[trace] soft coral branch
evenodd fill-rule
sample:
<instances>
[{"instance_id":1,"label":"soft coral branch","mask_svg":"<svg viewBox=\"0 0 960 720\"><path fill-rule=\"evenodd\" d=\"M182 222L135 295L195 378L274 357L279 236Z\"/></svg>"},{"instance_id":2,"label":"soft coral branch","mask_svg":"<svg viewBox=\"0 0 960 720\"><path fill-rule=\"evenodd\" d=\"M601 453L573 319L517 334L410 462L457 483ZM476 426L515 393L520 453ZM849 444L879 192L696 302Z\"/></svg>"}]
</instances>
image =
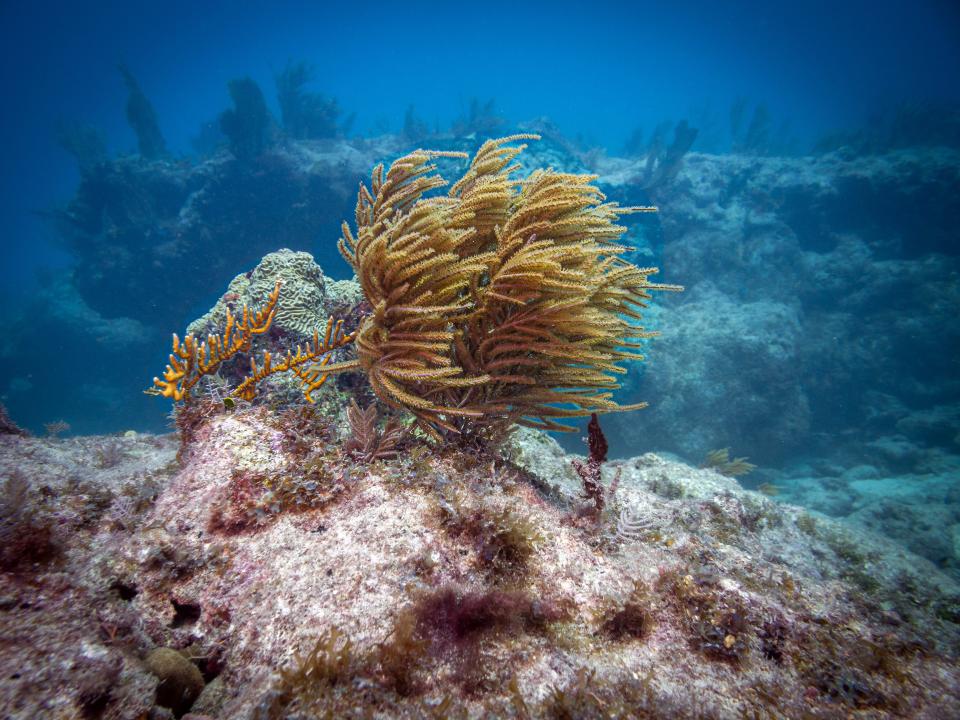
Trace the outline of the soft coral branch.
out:
<instances>
[{"instance_id":1,"label":"soft coral branch","mask_svg":"<svg viewBox=\"0 0 960 720\"><path fill-rule=\"evenodd\" d=\"M225 329L222 334L210 334L206 342L198 344L193 334L186 335L182 343L177 335L173 334L173 347L163 379L154 378L154 387L146 392L171 398L175 401L186 400L191 390L203 376L215 373L224 362L241 352L250 352L253 336L267 333L276 314L281 282L277 282L264 307L255 313L244 305L241 322L227 309ZM288 371L295 375L304 387L304 395L308 401L313 402L312 394L324 384L329 374L328 366L332 351L353 342L354 334L344 333L342 320L336 322L330 316L322 342L319 331L315 331L312 341L302 347L298 345L295 353L288 351L282 361L275 363L269 351L264 352L262 363L258 365L255 359L251 359L251 373L231 394L244 400L252 400L256 392L257 383L271 375Z\"/></svg>"}]
</instances>

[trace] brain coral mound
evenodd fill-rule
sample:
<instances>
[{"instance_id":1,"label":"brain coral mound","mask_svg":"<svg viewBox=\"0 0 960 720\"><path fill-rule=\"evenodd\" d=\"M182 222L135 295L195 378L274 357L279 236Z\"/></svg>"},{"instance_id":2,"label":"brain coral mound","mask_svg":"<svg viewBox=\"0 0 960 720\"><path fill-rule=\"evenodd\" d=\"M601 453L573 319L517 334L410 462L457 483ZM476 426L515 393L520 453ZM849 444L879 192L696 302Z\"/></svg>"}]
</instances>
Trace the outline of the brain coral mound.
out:
<instances>
[{"instance_id":1,"label":"brain coral mound","mask_svg":"<svg viewBox=\"0 0 960 720\"><path fill-rule=\"evenodd\" d=\"M236 276L215 306L203 316L189 325L187 333L201 338L217 332L224 326L228 306L235 313L246 304L252 307L259 307L272 291L277 281L282 283L282 293L272 327L294 342L312 337L315 329L324 327L330 315L339 315L358 304L360 299L359 290L355 283L330 280L309 253L282 249L265 256L252 272Z\"/></svg>"}]
</instances>

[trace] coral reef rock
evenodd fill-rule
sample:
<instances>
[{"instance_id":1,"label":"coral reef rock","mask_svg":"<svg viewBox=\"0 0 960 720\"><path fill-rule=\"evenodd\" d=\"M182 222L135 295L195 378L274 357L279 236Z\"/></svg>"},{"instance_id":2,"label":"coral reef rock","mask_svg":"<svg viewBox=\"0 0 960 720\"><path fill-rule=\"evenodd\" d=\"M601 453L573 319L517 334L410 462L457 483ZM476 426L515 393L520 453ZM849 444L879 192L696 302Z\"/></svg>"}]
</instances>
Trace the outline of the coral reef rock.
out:
<instances>
[{"instance_id":1,"label":"coral reef rock","mask_svg":"<svg viewBox=\"0 0 960 720\"><path fill-rule=\"evenodd\" d=\"M310 411L253 405L195 413L178 455L173 437L140 435L62 440L0 435L0 472L4 476L3 527L36 534L44 550L5 567L0 579L0 715L7 718L162 717L161 704L213 718L400 717L581 717L710 718L950 717L959 705L960 587L928 562L873 534L743 489L735 480L651 454L602 464L602 481L611 491L602 516L586 514L571 459L551 439L531 429L518 432L496 452L432 446L408 435L397 458L365 464L348 456L332 438L345 431L336 419ZM175 699L168 698L157 676L180 679Z\"/></svg>"},{"instance_id":2,"label":"coral reef rock","mask_svg":"<svg viewBox=\"0 0 960 720\"><path fill-rule=\"evenodd\" d=\"M779 464L807 453L849 464L862 458L867 443L879 437L906 436L916 458L932 447L956 446L944 420L932 425L930 414L960 397L960 387L949 349L960 343L960 325L956 318L960 253L951 231L960 221L956 197L960 190L960 152L937 148L902 150L880 155L853 158L837 153L813 157L757 157L690 154L676 178L656 194L662 228L663 257L656 259L688 292L663 299L665 319L648 324L666 330L651 352L650 369L637 392L652 404L642 428L625 417L608 424L620 448L642 445L697 460L711 449L731 445L763 464ZM642 170L642 162L611 158L597 168L610 195L624 201ZM910 456L880 451L876 459L891 473L913 468Z\"/></svg>"}]
</instances>

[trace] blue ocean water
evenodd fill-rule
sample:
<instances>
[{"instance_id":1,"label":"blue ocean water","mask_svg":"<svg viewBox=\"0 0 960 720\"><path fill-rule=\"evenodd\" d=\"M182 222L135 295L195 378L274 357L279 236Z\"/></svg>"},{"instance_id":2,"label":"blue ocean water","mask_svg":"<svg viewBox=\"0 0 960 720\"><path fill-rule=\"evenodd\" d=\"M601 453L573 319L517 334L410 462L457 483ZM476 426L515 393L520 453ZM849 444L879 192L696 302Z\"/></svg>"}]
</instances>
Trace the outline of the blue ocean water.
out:
<instances>
[{"instance_id":1,"label":"blue ocean water","mask_svg":"<svg viewBox=\"0 0 960 720\"><path fill-rule=\"evenodd\" d=\"M277 3L5 2L0 5L0 33L3 245L0 291L5 330L0 349L0 399L16 421L37 433L61 421L74 433L164 430L168 406L141 392L163 365L170 336L210 309L233 276L251 270L263 253L283 247L311 251L328 275L346 279L350 271L334 250L341 218L349 218L357 181L376 161L388 161L417 145L474 150L486 137L533 129L545 136L538 157L570 170L594 172L612 201L659 204L659 218L635 220L629 235L643 261L662 266L663 279L687 286L685 295L655 301L649 324L664 335L649 347L650 366L636 368L624 393L651 401L651 410L610 420L613 448L622 457L655 449L696 462L723 446L759 465L753 484L794 489L792 499L844 515L846 501L803 495L804 479L930 475L950 479L960 448L960 385L957 381L957 150L960 146L960 10L954 2L739 3L615 3ZM240 79L261 92L268 113L255 158L274 158L250 171L226 137L223 116L233 106L229 82ZM327 125L295 124L278 96L278 77L309 70L300 91ZM144 146L144 117L152 117L161 139L152 156ZM650 157L671 171L650 177ZM218 238L201 248L188 247L197 236ZM945 542L941 562L956 564Z\"/></svg>"},{"instance_id":2,"label":"blue ocean water","mask_svg":"<svg viewBox=\"0 0 960 720\"><path fill-rule=\"evenodd\" d=\"M226 82L247 75L262 85L273 113L278 110L272 92L273 76L289 60L306 60L317 67L316 89L338 100L345 113L356 113L355 136L400 129L409 105L428 123L446 128L474 99L495 100L495 112L509 124L548 116L566 136L618 151L638 126L650 130L663 120L705 116L726 127L729 106L740 96L766 106L776 124L787 123L795 151L808 150L824 131L863 126L872 115L908 101L956 102L960 58L960 18L954 2L860 2L784 4L741 2L618 3L486 3L482 9L441 2L420 2L397 8L390 4L174 2L160 6L143 2L4 2L0 7L0 66L7 95L0 117L6 140L1 211L6 220L3 288L14 293L34 287L36 271L70 264L55 235L35 214L69 200L77 181L75 163L54 141L59 123L80 122L99 128L111 153L134 151L135 138L122 113L127 92L116 67L121 62L133 71L156 109L170 152L188 157L200 125L214 119L229 104ZM724 149L723 140L701 133L700 143Z\"/></svg>"}]
</instances>

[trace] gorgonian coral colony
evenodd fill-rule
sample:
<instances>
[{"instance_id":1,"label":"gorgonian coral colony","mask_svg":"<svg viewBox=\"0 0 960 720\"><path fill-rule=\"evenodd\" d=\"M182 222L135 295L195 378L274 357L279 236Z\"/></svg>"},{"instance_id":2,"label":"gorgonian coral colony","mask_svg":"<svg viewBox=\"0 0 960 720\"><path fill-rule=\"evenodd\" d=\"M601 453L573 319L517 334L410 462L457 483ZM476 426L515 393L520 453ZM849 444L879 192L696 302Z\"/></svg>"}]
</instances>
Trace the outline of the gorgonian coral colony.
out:
<instances>
[{"instance_id":1,"label":"gorgonian coral colony","mask_svg":"<svg viewBox=\"0 0 960 720\"><path fill-rule=\"evenodd\" d=\"M526 146L517 141L540 139L535 135L517 135L484 142L463 177L444 194L430 194L447 184L432 161L439 157L468 157L463 153L418 150L396 160L385 173L382 164L373 169L371 188L361 185L356 208L356 233L344 222L340 251L354 269L372 310L353 334L358 359L323 366L323 375L361 368L366 372L376 396L391 406L412 412L421 427L434 436L515 423L552 430L571 430L559 420L602 412L636 409L644 404L619 405L611 398L624 360L640 359L641 340L654 334L637 325L652 290L681 290L678 286L652 283L649 279L658 269L636 267L621 256L628 249L617 243L626 229L616 223L621 214L656 211L650 207L623 207L608 202L589 176L538 170L519 180L515 160Z\"/></svg>"}]
</instances>

